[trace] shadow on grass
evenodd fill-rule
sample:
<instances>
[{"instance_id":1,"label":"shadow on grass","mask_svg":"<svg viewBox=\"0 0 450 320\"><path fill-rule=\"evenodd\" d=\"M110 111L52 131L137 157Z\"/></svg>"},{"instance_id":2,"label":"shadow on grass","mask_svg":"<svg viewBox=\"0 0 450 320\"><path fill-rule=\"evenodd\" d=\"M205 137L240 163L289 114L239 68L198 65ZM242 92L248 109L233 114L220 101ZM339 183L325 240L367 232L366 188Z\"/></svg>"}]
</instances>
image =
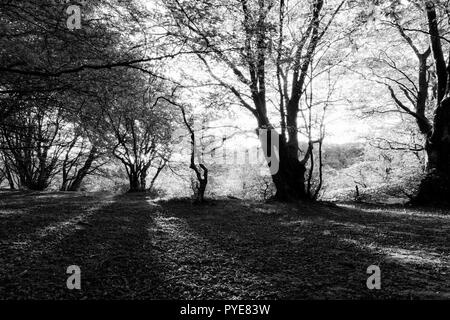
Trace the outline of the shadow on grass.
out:
<instances>
[{"instance_id":1,"label":"shadow on grass","mask_svg":"<svg viewBox=\"0 0 450 320\"><path fill-rule=\"evenodd\" d=\"M143 195L128 194L121 196L100 196L81 198L48 197L48 203L42 205L49 213L39 224L40 230L48 230L48 235L36 236L36 225L27 229L35 236L27 236L27 246L14 246L10 239L2 239L0 290L0 298L99 299L232 299L389 298L449 298L449 280L448 243L440 232L430 232L435 229L444 230L449 227L448 220L430 217L419 212L374 212L368 209L327 206L315 204L297 206L232 200L213 201L203 206L193 205L188 201L150 201ZM82 291L69 291L66 287L66 268L71 264L81 267ZM371 291L366 288L367 267L373 264L381 266L382 290ZM27 218L23 213L9 221L14 225ZM56 205L70 212L61 220ZM75 222L81 216L82 224Z\"/></svg>"},{"instance_id":2,"label":"shadow on grass","mask_svg":"<svg viewBox=\"0 0 450 320\"><path fill-rule=\"evenodd\" d=\"M9 250L3 254L5 265L0 294L2 298L70 299L165 298L164 275L164 268L160 261L161 252L153 244L151 229L154 223L150 214L153 209L142 196L132 196L128 195L97 200L103 204L80 224L70 225L62 230L57 242L43 239L22 250ZM66 285L66 268L71 265L78 265L81 269L82 290L67 290Z\"/></svg>"},{"instance_id":3,"label":"shadow on grass","mask_svg":"<svg viewBox=\"0 0 450 320\"><path fill-rule=\"evenodd\" d=\"M53 192L48 192L44 193L34 192L10 191L10 192L0 192L0 241L7 241L24 242L35 233L38 235L46 233L46 229L55 227L73 219L83 219L85 213L95 208L99 201L105 197L105 194L91 194L85 197L83 193Z\"/></svg>"},{"instance_id":4,"label":"shadow on grass","mask_svg":"<svg viewBox=\"0 0 450 320\"><path fill-rule=\"evenodd\" d=\"M179 251L187 250L197 242L210 250L203 249L204 255L198 257L200 265L208 262L208 255L214 255L214 251L223 250L227 252L227 258L237 260L234 267L246 270L254 276L254 280L247 291L241 292L242 298L255 298L255 292L261 292L260 296L286 299L319 298L448 298L450 294L448 275L449 268L448 261L439 264L420 261L399 256L380 249L391 241L390 233L403 229L410 230L410 226L405 224L403 220L394 215L385 216L381 218L362 211L316 205L292 207L252 203L248 204L238 201L217 201L215 205L201 208L194 206L188 208L185 204L170 201L164 204L165 213L161 219L172 223L172 228L183 230L187 236ZM382 272L382 291L369 291L366 286L367 277L366 268L373 264L380 265ZM395 243L405 256L417 254L413 249L418 237L405 242L409 235L397 234ZM435 240L448 250L448 244L439 239ZM232 283L232 279L222 279L224 285ZM382 242L385 237L387 243ZM213 269L213 273L220 271Z\"/></svg>"}]
</instances>

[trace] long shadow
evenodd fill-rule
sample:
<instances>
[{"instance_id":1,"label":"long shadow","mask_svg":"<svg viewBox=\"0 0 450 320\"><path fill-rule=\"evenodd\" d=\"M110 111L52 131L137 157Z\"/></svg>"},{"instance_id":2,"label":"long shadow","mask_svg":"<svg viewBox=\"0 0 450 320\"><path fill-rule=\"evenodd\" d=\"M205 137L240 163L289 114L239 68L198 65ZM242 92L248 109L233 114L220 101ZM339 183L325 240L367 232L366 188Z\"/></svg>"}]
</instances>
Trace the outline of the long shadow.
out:
<instances>
[{"instance_id":1,"label":"long shadow","mask_svg":"<svg viewBox=\"0 0 450 320\"><path fill-rule=\"evenodd\" d=\"M75 299L163 299L280 298L284 299L319 298L449 298L448 263L443 266L405 262L401 259L389 259L387 254L376 249L371 244L411 249L416 245L423 248L431 242L410 235L412 223L415 232L422 227L435 227L433 220L401 215L319 205L289 206L237 201L216 201L208 206L193 206L187 201L153 203L141 195L126 195L107 198L97 198L99 208L88 215L83 215L83 224L63 224L61 228L33 241L30 247L15 249L8 245L1 251L0 298ZM381 265L383 289L372 291L366 288L367 267L373 264ZM66 289L66 267L77 264L81 269L82 291ZM82 213L84 207L75 205L66 218ZM449 245L439 237L433 240L447 250ZM63 211L74 203L57 201Z\"/></svg>"},{"instance_id":2,"label":"long shadow","mask_svg":"<svg viewBox=\"0 0 450 320\"><path fill-rule=\"evenodd\" d=\"M79 214L87 211L98 203L99 194L94 194L86 196L80 193L60 193L58 192L48 193L12 191L10 192L2 192L0 195L0 241L24 241L32 234L48 227L62 223L75 217Z\"/></svg>"},{"instance_id":3,"label":"long shadow","mask_svg":"<svg viewBox=\"0 0 450 320\"><path fill-rule=\"evenodd\" d=\"M143 196L124 195L102 200L104 204L86 219L74 226L68 226L69 230L63 230L57 242L47 239L25 251L19 256L9 250L9 256L3 257L8 273L0 280L3 284L0 290L0 297L4 299L98 299L163 299L167 297L164 285L164 266L162 262L160 249L155 244L151 230L154 224L150 213L154 209ZM66 272L67 266L76 265L81 268L81 290L69 290L66 286L66 281L69 276Z\"/></svg>"},{"instance_id":4,"label":"long shadow","mask_svg":"<svg viewBox=\"0 0 450 320\"><path fill-rule=\"evenodd\" d=\"M450 255L450 244L448 241L448 235L450 231L450 215L445 215L444 212L436 212L430 209L410 208L393 208L366 206L359 207L352 207L324 208L321 215L327 222L335 226L339 226L343 229L350 229L353 234L359 234L363 238L369 238L383 245L406 247L408 246L430 251L435 251L445 255Z\"/></svg>"},{"instance_id":5,"label":"long shadow","mask_svg":"<svg viewBox=\"0 0 450 320\"><path fill-rule=\"evenodd\" d=\"M377 230L380 222L387 222L386 217L380 220L360 211L350 211L340 208L330 208L319 205L304 205L297 208L285 207L280 211L276 205L247 204L239 201L216 201L214 206L205 207L191 206L181 202L170 201L163 204L166 221L172 220L187 233L197 234L191 240L204 239L198 242L210 248L197 264L209 264L208 254L214 255L214 251L224 250L229 254L222 259L232 259L237 262L232 266L235 270L243 268L254 276L253 283L247 285L248 290L243 292L228 292L227 298L237 295L242 298L271 298L292 299L315 298L396 298L400 299L419 298L448 298L449 294L448 265L438 270L424 265L409 264L398 260L386 259L386 254L360 244L360 235L368 242L379 240L380 235ZM370 290L366 287L367 267L374 264L380 265L382 273L382 290ZM214 279L214 274L220 274L222 269L226 267L226 260L210 268L213 280L233 289L236 278L232 271L228 270L229 275L218 279ZM334 221L365 224L375 223L373 233L335 225ZM392 221L398 222L397 217L391 217ZM382 233L390 232L387 227Z\"/></svg>"}]
</instances>

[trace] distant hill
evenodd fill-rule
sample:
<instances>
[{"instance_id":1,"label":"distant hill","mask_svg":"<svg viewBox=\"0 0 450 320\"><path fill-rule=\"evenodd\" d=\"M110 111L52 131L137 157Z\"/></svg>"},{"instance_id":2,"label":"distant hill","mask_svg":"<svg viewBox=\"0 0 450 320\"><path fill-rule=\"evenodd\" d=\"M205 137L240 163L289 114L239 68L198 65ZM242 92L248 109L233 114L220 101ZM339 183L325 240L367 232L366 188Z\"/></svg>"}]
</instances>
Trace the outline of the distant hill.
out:
<instances>
[{"instance_id":1,"label":"distant hill","mask_svg":"<svg viewBox=\"0 0 450 320\"><path fill-rule=\"evenodd\" d=\"M323 163L328 166L336 170L343 169L348 167L360 161L364 153L364 145L360 143L351 143L347 144L329 144L331 145L324 144L323 157Z\"/></svg>"}]
</instances>

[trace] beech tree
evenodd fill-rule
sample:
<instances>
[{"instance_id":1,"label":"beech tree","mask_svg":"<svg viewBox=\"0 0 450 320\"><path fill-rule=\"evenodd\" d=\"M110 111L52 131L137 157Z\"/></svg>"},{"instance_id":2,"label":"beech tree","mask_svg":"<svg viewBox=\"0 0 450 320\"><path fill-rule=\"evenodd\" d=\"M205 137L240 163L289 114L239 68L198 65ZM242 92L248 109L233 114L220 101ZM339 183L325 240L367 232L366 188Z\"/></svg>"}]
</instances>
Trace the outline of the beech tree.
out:
<instances>
[{"instance_id":1,"label":"beech tree","mask_svg":"<svg viewBox=\"0 0 450 320\"><path fill-rule=\"evenodd\" d=\"M75 191L80 188L85 177L95 171L103 162L96 161L104 151L95 121L100 115L96 106L99 94L109 80L109 69L138 68L138 63L153 60L143 56L145 50L125 36L126 30L135 35L143 31L135 28L146 13L133 1L125 3L114 1L87 1L82 7L83 17L82 28L78 30L69 30L66 25L68 3L58 1L33 1L3 1L0 5L0 26L2 30L0 37L1 56L0 63L0 123L2 134L0 147L6 158L4 170L10 185L41 190L46 188L54 176L61 175L61 190Z\"/></svg>"},{"instance_id":2,"label":"beech tree","mask_svg":"<svg viewBox=\"0 0 450 320\"><path fill-rule=\"evenodd\" d=\"M167 139L168 131L160 132L161 128L157 126L150 114L144 117L134 117L123 113L110 118L110 125L116 139L115 145L112 150L114 156L123 164L129 179L129 192L142 192L147 191L147 179L151 169L155 169L150 186L152 187L155 181L167 163L170 155L170 149L166 144L169 140Z\"/></svg>"},{"instance_id":3,"label":"beech tree","mask_svg":"<svg viewBox=\"0 0 450 320\"><path fill-rule=\"evenodd\" d=\"M425 150L427 157L426 174L420 184L418 192L411 202L419 204L428 204L438 202L447 202L450 191L450 68L449 54L444 52L449 50L447 45L448 41L445 36L449 26L450 16L446 3L439 1L411 1L406 4L396 1L387 1L390 5L385 7L384 12L388 22L398 33L407 47L415 56L415 76L409 76L411 70L400 67L399 63L391 59L386 63L399 76L395 78L384 77L390 96L398 108L405 114L415 121L417 130L423 137L424 145L403 146L391 145L394 149L405 148L414 152ZM421 40L425 35L428 39L425 43ZM414 17L414 19L409 19L405 17Z\"/></svg>"},{"instance_id":4,"label":"beech tree","mask_svg":"<svg viewBox=\"0 0 450 320\"><path fill-rule=\"evenodd\" d=\"M170 14L170 19L166 22L170 37L180 39L194 51L198 51L197 55L212 78L229 91L240 104L255 117L259 129L265 129L279 140L279 170L271 175L277 190L276 198L280 200L304 199L308 197L305 187L305 174L309 151L301 155L298 136L299 128L298 122L299 104L307 82L308 72L319 45L338 14L343 8L345 1L332 3L328 8L323 0L314 0L306 3L264 0L237 0L225 3L218 1L196 1L163 0ZM278 121L271 120L268 107L270 98L277 99ZM212 63L219 63L221 67L213 67ZM217 74L226 70L224 77ZM231 80L229 74L234 76Z\"/></svg>"},{"instance_id":5,"label":"beech tree","mask_svg":"<svg viewBox=\"0 0 450 320\"><path fill-rule=\"evenodd\" d=\"M13 172L18 178L19 187L35 190L43 190L47 188L53 178L58 172L58 163L61 153L65 146L65 142L62 136L63 118L61 115L61 110L57 106L49 107L50 101L44 97L43 101L38 102L39 97L34 96L33 105L3 120L0 127L1 132L0 136L1 150L8 166L6 172Z\"/></svg>"},{"instance_id":6,"label":"beech tree","mask_svg":"<svg viewBox=\"0 0 450 320\"><path fill-rule=\"evenodd\" d=\"M120 78L119 87L112 83L103 95L100 101L104 120L104 131L103 135L107 145L113 156L120 161L123 165L129 180L129 192L143 192L148 190L147 183L147 178L153 173L150 184L150 189L169 160L171 152L171 147L169 143L171 139L173 115L172 114L173 106L160 97L167 95L164 81L154 77L146 78L139 74L133 73L129 70L123 70L115 73L116 79Z\"/></svg>"},{"instance_id":7,"label":"beech tree","mask_svg":"<svg viewBox=\"0 0 450 320\"><path fill-rule=\"evenodd\" d=\"M428 156L427 175L421 183L418 194L415 201L419 203L424 203L448 201L448 196L450 193L450 61L446 62L441 37L442 30L439 29L438 12L446 15L446 20L450 19L450 16L447 8L439 10L434 2L430 1L426 1L425 6L431 49L433 56L433 60L436 72L437 86L436 104L434 114L432 121L423 119L421 126L426 134L426 143L425 148Z\"/></svg>"}]
</instances>

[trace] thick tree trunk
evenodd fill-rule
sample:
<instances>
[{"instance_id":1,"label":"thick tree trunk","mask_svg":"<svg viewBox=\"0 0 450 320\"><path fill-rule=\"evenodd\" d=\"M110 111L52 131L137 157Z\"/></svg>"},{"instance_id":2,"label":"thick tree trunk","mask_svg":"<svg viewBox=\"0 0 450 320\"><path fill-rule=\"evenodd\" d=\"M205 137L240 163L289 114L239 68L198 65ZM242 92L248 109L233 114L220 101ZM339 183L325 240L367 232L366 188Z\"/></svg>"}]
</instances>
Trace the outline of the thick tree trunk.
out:
<instances>
[{"instance_id":1,"label":"thick tree trunk","mask_svg":"<svg viewBox=\"0 0 450 320\"><path fill-rule=\"evenodd\" d=\"M443 52L436 8L434 2L430 1L425 1L430 39L437 79L437 99L438 103L435 112L432 126L428 132L421 131L427 134L426 146L425 147L428 157L427 170L427 174L421 182L419 187L419 191L415 198L411 201L414 204L450 204L450 84L449 80L450 66L450 61L446 66L445 57Z\"/></svg>"},{"instance_id":2,"label":"thick tree trunk","mask_svg":"<svg viewBox=\"0 0 450 320\"><path fill-rule=\"evenodd\" d=\"M145 192L146 190L146 185L145 178L142 176L146 176L146 174L139 171L130 170L129 179L130 186L128 191L129 193L140 192Z\"/></svg>"},{"instance_id":3,"label":"thick tree trunk","mask_svg":"<svg viewBox=\"0 0 450 320\"><path fill-rule=\"evenodd\" d=\"M148 171L144 170L140 172L140 187L144 192L146 189L146 184L147 172Z\"/></svg>"},{"instance_id":4,"label":"thick tree trunk","mask_svg":"<svg viewBox=\"0 0 450 320\"><path fill-rule=\"evenodd\" d=\"M304 176L306 169L304 165L297 159L299 158L290 157L288 152L285 146L280 145L280 160L278 172L272 176L272 178L277 190L275 196L276 200L285 201L289 201L302 200L307 198L305 190L305 180Z\"/></svg>"},{"instance_id":5,"label":"thick tree trunk","mask_svg":"<svg viewBox=\"0 0 450 320\"><path fill-rule=\"evenodd\" d=\"M284 138L277 133L274 129L271 129L272 133L271 135L268 131L267 137L267 141L262 141L262 146L267 158L271 163L267 163L271 169L271 176L277 191L276 190L275 200L284 201L294 201L307 199L307 195L305 191L305 179L304 177L306 169L305 165L298 157L298 143L295 135L294 142L286 143ZM274 145L278 145L279 154L278 165L272 162L277 161L274 153ZM270 140L278 138L278 143Z\"/></svg>"},{"instance_id":6,"label":"thick tree trunk","mask_svg":"<svg viewBox=\"0 0 450 320\"><path fill-rule=\"evenodd\" d=\"M201 164L199 164L200 169L196 166L194 162L192 162L190 166L191 169L195 172L197 179L194 192L195 200L198 203L204 203L205 201L205 195L206 189L208 182L208 170L205 165Z\"/></svg>"},{"instance_id":7,"label":"thick tree trunk","mask_svg":"<svg viewBox=\"0 0 450 320\"><path fill-rule=\"evenodd\" d=\"M203 203L205 200L205 193L207 185L207 180L201 179L199 182L197 193L197 197L196 201L200 203Z\"/></svg>"},{"instance_id":8,"label":"thick tree trunk","mask_svg":"<svg viewBox=\"0 0 450 320\"><path fill-rule=\"evenodd\" d=\"M425 177L421 182L418 193L413 203L417 204L450 203L450 97L446 96L436 110L434 121L433 131L426 144L426 150L428 158L427 173Z\"/></svg>"}]
</instances>

